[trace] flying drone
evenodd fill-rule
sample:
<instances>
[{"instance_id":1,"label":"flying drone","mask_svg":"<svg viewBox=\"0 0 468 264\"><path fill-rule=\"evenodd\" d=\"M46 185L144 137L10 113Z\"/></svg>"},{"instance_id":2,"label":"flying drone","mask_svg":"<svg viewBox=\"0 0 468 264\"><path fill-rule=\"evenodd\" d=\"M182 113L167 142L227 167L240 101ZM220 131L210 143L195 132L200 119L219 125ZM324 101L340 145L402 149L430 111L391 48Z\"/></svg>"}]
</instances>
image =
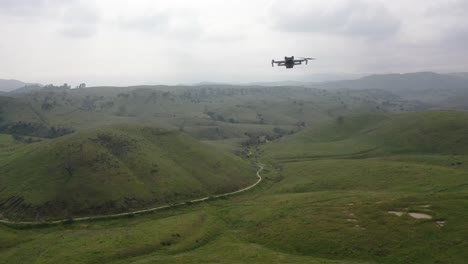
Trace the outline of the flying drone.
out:
<instances>
[{"instance_id":1,"label":"flying drone","mask_svg":"<svg viewBox=\"0 0 468 264\"><path fill-rule=\"evenodd\" d=\"M289 69L289 68L293 68L296 65L300 65L304 62L307 64L309 60L315 60L315 58L311 58L299 57L301 59L294 59L294 56L290 56L292 57L284 57L284 60L282 61L278 61L272 60L271 65L272 63L272 68L276 62L277 66L284 66Z\"/></svg>"}]
</instances>

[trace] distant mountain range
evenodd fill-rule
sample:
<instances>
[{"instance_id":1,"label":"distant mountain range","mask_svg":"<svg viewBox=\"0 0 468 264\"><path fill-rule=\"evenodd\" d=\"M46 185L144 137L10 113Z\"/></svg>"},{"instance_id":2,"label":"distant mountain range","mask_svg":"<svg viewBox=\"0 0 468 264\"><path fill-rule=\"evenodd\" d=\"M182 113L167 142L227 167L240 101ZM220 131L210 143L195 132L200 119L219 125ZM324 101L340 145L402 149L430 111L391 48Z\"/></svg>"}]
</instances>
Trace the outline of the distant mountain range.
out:
<instances>
[{"instance_id":1,"label":"distant mountain range","mask_svg":"<svg viewBox=\"0 0 468 264\"><path fill-rule=\"evenodd\" d=\"M431 72L415 72L417 73L395 74L379 74L371 75L355 79L359 75L348 75L350 80L344 80L321 82L288 81L272 82L257 82L245 84L234 84L214 82L203 82L191 85L194 86L244 86L294 86L323 89L328 89L375 90L381 90L392 94L406 100L413 100L431 104L439 108L449 108L464 109L468 110L468 72L448 73L442 74ZM4 80L0 79L0 92L11 94L17 94L40 90L42 86L38 84L31 84L16 80ZM325 76L333 76L331 75L322 75Z\"/></svg>"},{"instance_id":2,"label":"distant mountain range","mask_svg":"<svg viewBox=\"0 0 468 264\"><path fill-rule=\"evenodd\" d=\"M27 93L31 92L38 91L44 88L44 86L37 84L26 84L26 85L20 88L13 90L8 93L13 94L20 94Z\"/></svg>"},{"instance_id":3,"label":"distant mountain range","mask_svg":"<svg viewBox=\"0 0 468 264\"><path fill-rule=\"evenodd\" d=\"M23 92L32 91L30 90L40 89L41 86L42 88L42 85L35 83L26 83L18 80L10 79L0 79L0 92L12 92L19 89L19 93Z\"/></svg>"},{"instance_id":4,"label":"distant mountain range","mask_svg":"<svg viewBox=\"0 0 468 264\"><path fill-rule=\"evenodd\" d=\"M363 90L375 89L387 91L400 97L407 100L416 100L422 102L431 104L438 108L457 109L463 109L468 110L468 78L463 78L464 74L456 74L455 76L447 74L441 74L430 72L417 72L419 73L396 74L372 75L355 80L351 80L321 83L311 84L307 87L325 89L340 89Z\"/></svg>"},{"instance_id":5,"label":"distant mountain range","mask_svg":"<svg viewBox=\"0 0 468 264\"><path fill-rule=\"evenodd\" d=\"M465 79L453 76L429 72L417 72L419 73L395 74L371 75L355 80L349 80L330 82L311 84L307 86L325 89L351 89L355 90L374 89L379 89L389 91L399 95L409 96L407 95L421 96L420 91L448 89L468 89L468 83Z\"/></svg>"},{"instance_id":6,"label":"distant mountain range","mask_svg":"<svg viewBox=\"0 0 468 264\"><path fill-rule=\"evenodd\" d=\"M330 90L346 89L351 90L380 90L394 95L406 100L412 100L421 102L430 105L438 109L463 109L468 110L468 73L463 72L442 74L431 72L415 72L417 73L394 74L378 74L370 75L355 79L321 82L286 81L272 82L257 82L240 85L241 86L270 86L274 87L281 86L290 86L314 88ZM231 84L203 82L196 85L198 86L225 86Z\"/></svg>"},{"instance_id":7,"label":"distant mountain range","mask_svg":"<svg viewBox=\"0 0 468 264\"><path fill-rule=\"evenodd\" d=\"M11 79L9 80L4 79L0 79L0 91L4 92L8 92L25 86L27 84L21 81Z\"/></svg>"}]
</instances>

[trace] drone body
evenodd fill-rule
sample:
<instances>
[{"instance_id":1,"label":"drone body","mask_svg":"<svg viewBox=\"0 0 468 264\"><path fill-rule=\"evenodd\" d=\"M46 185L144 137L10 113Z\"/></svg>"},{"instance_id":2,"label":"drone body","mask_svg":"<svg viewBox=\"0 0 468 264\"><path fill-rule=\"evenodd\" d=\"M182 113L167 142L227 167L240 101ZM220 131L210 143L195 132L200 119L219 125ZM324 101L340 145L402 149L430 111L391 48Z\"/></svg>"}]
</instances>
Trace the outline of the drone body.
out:
<instances>
[{"instance_id":1,"label":"drone body","mask_svg":"<svg viewBox=\"0 0 468 264\"><path fill-rule=\"evenodd\" d=\"M276 62L277 66L284 66L289 69L294 67L296 65L301 65L304 61L307 65L309 59L310 60L316 60L313 58L304 58L300 57L300 59L294 59L294 56L290 56L292 57L284 57L284 61L278 61L272 60L272 68Z\"/></svg>"}]
</instances>

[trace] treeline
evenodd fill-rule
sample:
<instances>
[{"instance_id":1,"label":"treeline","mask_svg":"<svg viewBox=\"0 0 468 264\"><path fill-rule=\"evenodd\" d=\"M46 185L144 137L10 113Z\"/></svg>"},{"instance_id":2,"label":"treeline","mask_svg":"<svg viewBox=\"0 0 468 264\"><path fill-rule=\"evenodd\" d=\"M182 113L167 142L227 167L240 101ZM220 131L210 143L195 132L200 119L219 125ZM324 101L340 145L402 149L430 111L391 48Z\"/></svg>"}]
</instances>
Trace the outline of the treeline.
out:
<instances>
[{"instance_id":1,"label":"treeline","mask_svg":"<svg viewBox=\"0 0 468 264\"><path fill-rule=\"evenodd\" d=\"M48 127L42 124L38 123L24 122L20 121L18 122L12 123L0 126L0 133L10 134L16 137L21 136L28 136L46 138L54 138L69 134L74 132L74 130L68 128L54 127Z\"/></svg>"},{"instance_id":2,"label":"treeline","mask_svg":"<svg viewBox=\"0 0 468 264\"><path fill-rule=\"evenodd\" d=\"M164 91L147 88L141 88L118 93L116 96L111 93L96 93L92 90L74 89L70 89L69 85L65 84L61 86L48 85L33 95L33 100L37 102L41 94L45 96L42 103L42 110L49 110L67 99L73 99L69 103L74 105L85 111L97 111L117 107L122 103L127 104L131 102L135 102L147 104L157 104L163 102L173 102L178 100L195 104L206 102L210 102L215 99L223 99L224 97L243 96L272 96L276 96L286 98L292 97L297 98L311 97L328 94L326 91L307 88L293 87L212 87L175 89L171 91ZM79 87L86 87L84 83ZM89 90L90 94L86 94Z\"/></svg>"},{"instance_id":3,"label":"treeline","mask_svg":"<svg viewBox=\"0 0 468 264\"><path fill-rule=\"evenodd\" d=\"M243 134L249 138L241 144L245 147L250 147L254 146L278 139L284 136L293 134L298 131L283 129L278 127L274 127L272 132L274 133L256 132L246 132Z\"/></svg>"}]
</instances>

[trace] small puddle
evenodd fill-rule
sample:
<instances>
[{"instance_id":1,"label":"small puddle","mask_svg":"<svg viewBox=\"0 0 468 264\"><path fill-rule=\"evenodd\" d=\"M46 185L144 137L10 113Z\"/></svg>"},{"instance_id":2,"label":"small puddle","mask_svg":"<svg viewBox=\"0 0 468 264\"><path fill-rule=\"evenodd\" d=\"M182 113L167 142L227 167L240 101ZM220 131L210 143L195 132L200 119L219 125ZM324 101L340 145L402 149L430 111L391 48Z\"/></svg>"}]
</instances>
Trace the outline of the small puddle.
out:
<instances>
[{"instance_id":1,"label":"small puddle","mask_svg":"<svg viewBox=\"0 0 468 264\"><path fill-rule=\"evenodd\" d=\"M432 216L428 215L429 214L417 213L409 213L407 214L414 218L419 219L432 219Z\"/></svg>"},{"instance_id":2,"label":"small puddle","mask_svg":"<svg viewBox=\"0 0 468 264\"><path fill-rule=\"evenodd\" d=\"M428 208L432 206L429 204L426 205L417 206L423 208Z\"/></svg>"},{"instance_id":3,"label":"small puddle","mask_svg":"<svg viewBox=\"0 0 468 264\"><path fill-rule=\"evenodd\" d=\"M388 211L388 213L393 214L398 216L402 216L403 214L403 212L397 211Z\"/></svg>"},{"instance_id":4,"label":"small puddle","mask_svg":"<svg viewBox=\"0 0 468 264\"><path fill-rule=\"evenodd\" d=\"M444 227L446 223L446 221L436 221L437 226L442 227Z\"/></svg>"}]
</instances>

